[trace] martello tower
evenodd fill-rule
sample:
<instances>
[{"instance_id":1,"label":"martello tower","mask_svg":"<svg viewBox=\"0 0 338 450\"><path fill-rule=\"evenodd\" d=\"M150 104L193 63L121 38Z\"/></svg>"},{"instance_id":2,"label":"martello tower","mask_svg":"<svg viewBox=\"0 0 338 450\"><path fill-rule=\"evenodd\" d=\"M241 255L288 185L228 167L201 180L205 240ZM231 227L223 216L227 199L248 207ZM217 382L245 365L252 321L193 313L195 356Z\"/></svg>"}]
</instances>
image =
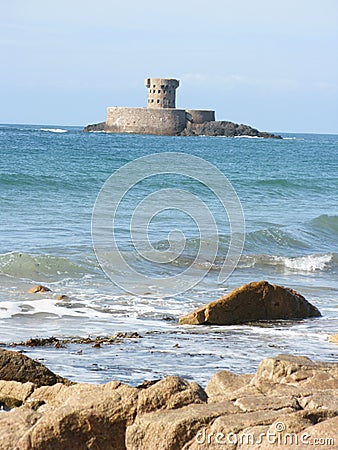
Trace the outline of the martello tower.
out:
<instances>
[{"instance_id":1,"label":"martello tower","mask_svg":"<svg viewBox=\"0 0 338 450\"><path fill-rule=\"evenodd\" d=\"M175 104L176 90L179 85L179 80L168 78L146 78L145 83L148 93L147 107L108 107L104 131L111 133L132 133L162 135L179 135L187 128L206 122L215 121L215 112L211 110L176 109Z\"/></svg>"},{"instance_id":2,"label":"martello tower","mask_svg":"<svg viewBox=\"0 0 338 450\"><path fill-rule=\"evenodd\" d=\"M179 81L175 79L157 78L148 78L145 80L145 84L148 89L148 97L147 108L175 108L175 104L176 90L179 85Z\"/></svg>"}]
</instances>

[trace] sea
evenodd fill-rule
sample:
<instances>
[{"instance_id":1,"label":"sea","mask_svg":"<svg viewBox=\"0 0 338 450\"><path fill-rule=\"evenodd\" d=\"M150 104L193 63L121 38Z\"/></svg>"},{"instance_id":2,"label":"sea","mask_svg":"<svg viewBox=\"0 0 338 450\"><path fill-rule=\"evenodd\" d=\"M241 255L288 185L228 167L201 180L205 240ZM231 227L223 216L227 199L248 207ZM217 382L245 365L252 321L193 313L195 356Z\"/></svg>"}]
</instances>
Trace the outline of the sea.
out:
<instances>
[{"instance_id":1,"label":"sea","mask_svg":"<svg viewBox=\"0 0 338 450\"><path fill-rule=\"evenodd\" d=\"M84 133L80 127L41 125L5 125L0 125L0 343L2 348L18 350L46 365L54 372L77 382L102 383L117 380L133 385L171 375L177 375L204 385L219 370L230 370L236 373L254 373L261 359L281 354L305 355L314 360L337 361L338 345L328 341L328 337L338 331L338 135L281 133L283 139L205 137L176 137L126 134ZM177 325L180 317L246 283L263 280L295 289L320 310L322 318L270 321L228 326L207 326ZM20 344L31 338L54 337L58 339L109 337L118 334L121 338L99 345L73 342L57 347L51 345L28 347ZM50 292L33 294L26 292L37 283L51 288Z\"/></svg>"}]
</instances>

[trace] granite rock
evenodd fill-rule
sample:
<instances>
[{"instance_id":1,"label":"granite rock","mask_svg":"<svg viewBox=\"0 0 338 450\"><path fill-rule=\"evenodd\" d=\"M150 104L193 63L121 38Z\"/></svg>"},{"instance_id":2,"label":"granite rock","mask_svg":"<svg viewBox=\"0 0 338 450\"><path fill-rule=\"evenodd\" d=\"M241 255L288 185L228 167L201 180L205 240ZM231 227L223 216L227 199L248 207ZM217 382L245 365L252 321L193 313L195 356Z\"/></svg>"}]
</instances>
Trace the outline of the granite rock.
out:
<instances>
[{"instance_id":1,"label":"granite rock","mask_svg":"<svg viewBox=\"0 0 338 450\"><path fill-rule=\"evenodd\" d=\"M269 283L265 280L244 285L219 299L199 308L191 313L180 318L178 324L204 325L229 325L238 324L255 321L283 319L296 319L321 316L319 310L298 293L291 289Z\"/></svg>"}]
</instances>

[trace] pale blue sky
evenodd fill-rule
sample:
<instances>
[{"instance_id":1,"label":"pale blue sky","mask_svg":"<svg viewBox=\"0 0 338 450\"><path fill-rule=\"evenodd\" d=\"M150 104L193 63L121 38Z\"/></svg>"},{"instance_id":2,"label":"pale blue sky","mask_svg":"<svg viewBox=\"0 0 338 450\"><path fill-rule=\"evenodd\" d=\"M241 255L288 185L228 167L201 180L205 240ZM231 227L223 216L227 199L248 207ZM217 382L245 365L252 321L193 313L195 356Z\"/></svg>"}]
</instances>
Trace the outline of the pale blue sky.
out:
<instances>
[{"instance_id":1,"label":"pale blue sky","mask_svg":"<svg viewBox=\"0 0 338 450\"><path fill-rule=\"evenodd\" d=\"M147 93L144 84L145 77L174 77L180 79L181 84L177 92L177 107L216 109L217 120L230 120L251 125L263 130L276 131L338 133L338 0L257 0L161 1L69 0L2 0L0 12L1 77L0 104L0 123L19 123L73 125L84 125L105 120L106 106L145 106Z\"/></svg>"}]
</instances>

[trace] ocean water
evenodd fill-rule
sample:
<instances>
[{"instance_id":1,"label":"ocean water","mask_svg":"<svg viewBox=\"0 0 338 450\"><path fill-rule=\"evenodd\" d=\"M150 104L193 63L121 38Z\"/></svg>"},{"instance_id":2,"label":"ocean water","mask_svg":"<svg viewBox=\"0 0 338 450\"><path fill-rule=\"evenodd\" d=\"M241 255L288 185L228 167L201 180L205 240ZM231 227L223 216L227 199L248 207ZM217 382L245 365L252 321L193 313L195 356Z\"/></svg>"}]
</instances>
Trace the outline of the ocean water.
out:
<instances>
[{"instance_id":1,"label":"ocean water","mask_svg":"<svg viewBox=\"0 0 338 450\"><path fill-rule=\"evenodd\" d=\"M142 337L126 339L94 349L91 345L67 344L63 349L50 346L35 348L15 347L44 363L52 370L75 381L104 382L119 380L135 385L145 380L176 374L204 385L217 370L227 369L239 373L255 371L261 358L283 353L301 354L317 360L337 361L338 346L327 341L328 335L338 332L338 135L283 134L284 140L210 137L165 137L95 133L83 133L80 128L39 125L0 125L0 288L0 341L5 348L32 337L85 337L108 336L120 332L136 332ZM296 289L322 311L322 318L230 326L177 326L179 317L245 283L262 279ZM135 172L127 172L121 182L131 186L119 203L114 222L117 244L112 252L109 242L95 253L92 240L92 220L95 203L105 182L125 164L158 153L164 168L135 184ZM220 280L220 273L232 241L239 229L208 185L181 173L190 169L186 161L196 156L211 164L223 174L236 192L245 221L245 243L238 265L228 278ZM148 196L162 190L162 212L149 216L149 227L132 219L139 204ZM53 291L45 294L30 294L26 291L35 284L47 285ZM183 210L195 201L202 201L197 218ZM188 270L189 290L178 289L179 281ZM182 207L176 211L169 201L176 195ZM112 222L109 207L96 210ZM109 263L104 272L100 264L106 256ZM217 235L210 224L209 211L216 225ZM163 288L159 280L173 276ZM153 263L156 258L165 255L165 261ZM120 254L129 265L122 268ZM179 153L173 165L170 154ZM58 295L67 295L69 299L57 300ZM143 275L141 283L135 273ZM148 237L151 247L145 245Z\"/></svg>"}]
</instances>

